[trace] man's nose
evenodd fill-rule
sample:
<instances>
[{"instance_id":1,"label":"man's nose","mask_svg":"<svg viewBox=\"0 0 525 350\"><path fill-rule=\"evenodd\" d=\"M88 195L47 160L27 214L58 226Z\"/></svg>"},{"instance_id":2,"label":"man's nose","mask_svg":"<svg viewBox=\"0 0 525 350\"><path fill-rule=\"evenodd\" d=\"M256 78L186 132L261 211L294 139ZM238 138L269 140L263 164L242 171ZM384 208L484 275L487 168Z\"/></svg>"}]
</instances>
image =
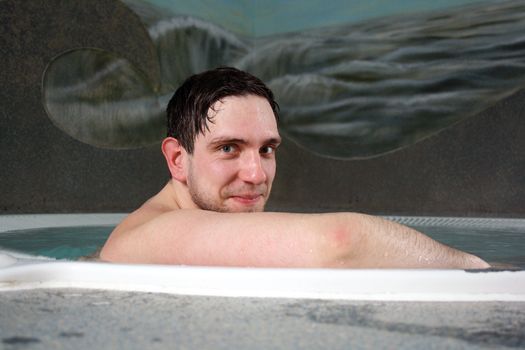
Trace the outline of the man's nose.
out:
<instances>
[{"instance_id":1,"label":"man's nose","mask_svg":"<svg viewBox=\"0 0 525 350\"><path fill-rule=\"evenodd\" d=\"M246 182L256 184L260 184L265 182L267 178L266 172L264 170L262 163L261 155L257 152L251 152L246 154L242 159L241 170L240 168L239 175L240 179Z\"/></svg>"}]
</instances>

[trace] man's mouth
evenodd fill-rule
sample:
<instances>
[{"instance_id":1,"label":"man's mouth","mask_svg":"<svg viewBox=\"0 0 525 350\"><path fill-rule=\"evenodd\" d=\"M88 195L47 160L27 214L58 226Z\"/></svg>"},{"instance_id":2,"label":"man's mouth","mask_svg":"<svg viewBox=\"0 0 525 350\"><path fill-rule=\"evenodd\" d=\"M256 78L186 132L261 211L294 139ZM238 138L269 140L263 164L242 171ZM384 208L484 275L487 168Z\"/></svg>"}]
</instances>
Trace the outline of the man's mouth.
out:
<instances>
[{"instance_id":1,"label":"man's mouth","mask_svg":"<svg viewBox=\"0 0 525 350\"><path fill-rule=\"evenodd\" d=\"M233 195L229 197L235 200L235 201L245 205L251 205L257 203L263 196L260 194L241 194L239 195Z\"/></svg>"}]
</instances>

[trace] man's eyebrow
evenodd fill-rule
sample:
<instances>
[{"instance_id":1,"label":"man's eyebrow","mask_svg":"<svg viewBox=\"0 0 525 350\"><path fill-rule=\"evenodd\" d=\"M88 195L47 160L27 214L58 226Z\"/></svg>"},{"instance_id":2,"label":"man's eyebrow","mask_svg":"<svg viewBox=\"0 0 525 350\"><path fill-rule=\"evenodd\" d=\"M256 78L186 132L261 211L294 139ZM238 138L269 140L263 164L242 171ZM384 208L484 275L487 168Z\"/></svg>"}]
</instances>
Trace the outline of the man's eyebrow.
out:
<instances>
[{"instance_id":1,"label":"man's eyebrow","mask_svg":"<svg viewBox=\"0 0 525 350\"><path fill-rule=\"evenodd\" d=\"M210 141L209 146L212 147L217 145L233 143L238 144L247 144L248 142L247 140L239 138L219 137L215 138ZM282 142L280 137L277 137L273 138L269 138L262 143L267 144L271 144L278 145Z\"/></svg>"},{"instance_id":2,"label":"man's eyebrow","mask_svg":"<svg viewBox=\"0 0 525 350\"><path fill-rule=\"evenodd\" d=\"M266 141L265 144L270 144L279 145L281 142L282 141L280 137L276 137L278 138L271 138Z\"/></svg>"},{"instance_id":3,"label":"man's eyebrow","mask_svg":"<svg viewBox=\"0 0 525 350\"><path fill-rule=\"evenodd\" d=\"M216 138L215 138L210 141L209 145L213 146L214 145L224 144L233 143L245 144L248 143L246 140L238 138L220 137Z\"/></svg>"}]
</instances>

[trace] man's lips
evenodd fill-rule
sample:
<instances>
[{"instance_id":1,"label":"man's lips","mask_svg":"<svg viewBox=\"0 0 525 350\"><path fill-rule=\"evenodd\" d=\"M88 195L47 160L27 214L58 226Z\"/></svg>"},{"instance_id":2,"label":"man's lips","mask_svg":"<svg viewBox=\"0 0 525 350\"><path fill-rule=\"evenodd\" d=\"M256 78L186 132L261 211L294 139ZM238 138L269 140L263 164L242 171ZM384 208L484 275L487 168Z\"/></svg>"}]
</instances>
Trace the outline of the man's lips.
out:
<instances>
[{"instance_id":1,"label":"man's lips","mask_svg":"<svg viewBox=\"0 0 525 350\"><path fill-rule=\"evenodd\" d=\"M238 195L233 195L229 197L236 201L245 204L252 204L257 202L258 200L262 198L262 195L260 194L242 194Z\"/></svg>"}]
</instances>

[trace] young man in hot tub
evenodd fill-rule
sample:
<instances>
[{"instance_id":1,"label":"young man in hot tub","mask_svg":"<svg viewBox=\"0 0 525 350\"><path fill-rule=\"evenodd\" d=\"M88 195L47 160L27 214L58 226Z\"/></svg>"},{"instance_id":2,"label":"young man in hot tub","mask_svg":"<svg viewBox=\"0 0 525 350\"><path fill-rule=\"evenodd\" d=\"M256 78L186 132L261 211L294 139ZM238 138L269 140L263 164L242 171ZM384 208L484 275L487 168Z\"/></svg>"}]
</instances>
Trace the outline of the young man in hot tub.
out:
<instances>
[{"instance_id":1,"label":"young man in hot tub","mask_svg":"<svg viewBox=\"0 0 525 350\"><path fill-rule=\"evenodd\" d=\"M120 223L109 237L100 254L102 260L111 262L266 267L388 268L486 268L490 266L479 258L443 245L412 229L377 217L354 213L302 214L262 212L270 193L276 169L275 153L281 141L277 126L277 105L271 92L258 78L233 68L220 68L190 77L176 92L167 107L168 125L168 137L162 142L162 149L172 178L163 189Z\"/></svg>"}]
</instances>

